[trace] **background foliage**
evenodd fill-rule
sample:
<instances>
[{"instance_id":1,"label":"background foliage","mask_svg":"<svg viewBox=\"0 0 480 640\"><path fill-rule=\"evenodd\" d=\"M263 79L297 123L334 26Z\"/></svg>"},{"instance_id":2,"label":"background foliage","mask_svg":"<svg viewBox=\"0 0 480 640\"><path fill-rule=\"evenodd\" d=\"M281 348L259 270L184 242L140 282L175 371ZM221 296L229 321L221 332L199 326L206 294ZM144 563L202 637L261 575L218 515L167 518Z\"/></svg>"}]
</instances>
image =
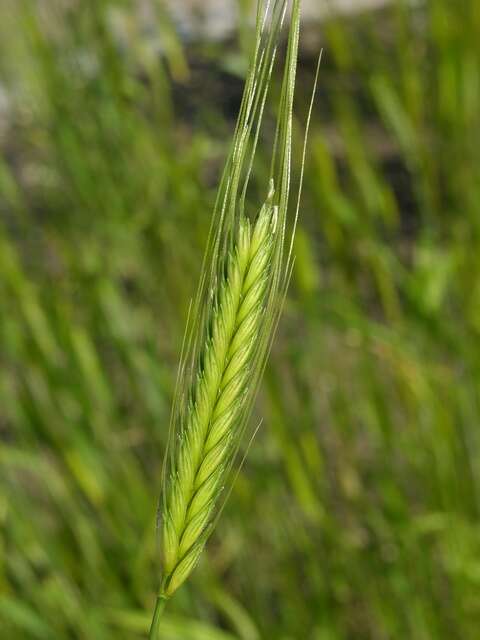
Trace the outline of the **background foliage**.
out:
<instances>
[{"instance_id":1,"label":"background foliage","mask_svg":"<svg viewBox=\"0 0 480 640\"><path fill-rule=\"evenodd\" d=\"M256 411L265 419L208 550L193 578L172 602L163 626L164 640L292 640L475 639L480 625L479 429L480 391L480 4L475 0L428 0L412 4L398 0L381 11L328 20L306 28L299 81L297 133L300 141L317 48L325 46L320 94L314 114L293 282ZM236 34L227 42L180 42L161 3L144 30L134 0L87 0L80 2L5 0L0 9L0 363L0 626L2 640L128 639L145 637L158 578L155 510L173 386L188 301L195 288L218 178L237 111L251 35L241 2ZM260 159L257 169L257 189L263 194L265 167ZM154 35L161 34L165 55L157 54ZM263 146L267 152L271 134L267 125Z\"/></svg>"}]
</instances>

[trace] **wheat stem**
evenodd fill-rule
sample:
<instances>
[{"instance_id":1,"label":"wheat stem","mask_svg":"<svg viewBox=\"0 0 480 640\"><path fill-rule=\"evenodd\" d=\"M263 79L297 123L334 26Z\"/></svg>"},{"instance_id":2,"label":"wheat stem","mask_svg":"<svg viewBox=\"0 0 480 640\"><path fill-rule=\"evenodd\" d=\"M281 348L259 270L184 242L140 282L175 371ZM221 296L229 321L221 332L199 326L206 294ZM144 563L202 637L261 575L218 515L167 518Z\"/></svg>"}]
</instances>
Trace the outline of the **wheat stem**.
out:
<instances>
[{"instance_id":1,"label":"wheat stem","mask_svg":"<svg viewBox=\"0 0 480 640\"><path fill-rule=\"evenodd\" d=\"M149 640L157 640L159 633L159 626L160 622L166 603L167 599L163 595L159 595L156 600L154 612L152 621L149 633Z\"/></svg>"}]
</instances>

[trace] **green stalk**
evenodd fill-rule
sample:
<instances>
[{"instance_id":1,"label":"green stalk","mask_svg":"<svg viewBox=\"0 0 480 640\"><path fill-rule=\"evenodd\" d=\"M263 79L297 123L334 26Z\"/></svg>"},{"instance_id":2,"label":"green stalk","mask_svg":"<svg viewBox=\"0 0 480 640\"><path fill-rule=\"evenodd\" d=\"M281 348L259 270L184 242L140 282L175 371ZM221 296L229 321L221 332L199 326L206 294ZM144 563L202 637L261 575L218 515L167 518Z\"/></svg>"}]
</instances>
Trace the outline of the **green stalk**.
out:
<instances>
[{"instance_id":1,"label":"green stalk","mask_svg":"<svg viewBox=\"0 0 480 640\"><path fill-rule=\"evenodd\" d=\"M160 595L156 598L156 602L151 625L149 633L149 640L159 640L159 630L160 622L167 600L166 596Z\"/></svg>"}]
</instances>

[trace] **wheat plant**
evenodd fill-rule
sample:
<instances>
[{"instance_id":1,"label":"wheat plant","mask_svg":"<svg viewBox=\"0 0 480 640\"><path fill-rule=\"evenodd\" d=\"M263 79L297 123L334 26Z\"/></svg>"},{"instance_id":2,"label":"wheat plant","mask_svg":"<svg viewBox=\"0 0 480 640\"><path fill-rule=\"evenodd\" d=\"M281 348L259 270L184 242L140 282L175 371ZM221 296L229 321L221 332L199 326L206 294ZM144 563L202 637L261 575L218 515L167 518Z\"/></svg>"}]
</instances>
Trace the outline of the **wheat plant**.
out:
<instances>
[{"instance_id":1,"label":"wheat plant","mask_svg":"<svg viewBox=\"0 0 480 640\"><path fill-rule=\"evenodd\" d=\"M254 50L233 142L220 185L198 291L191 310L175 393L169 443L164 470L164 484L159 516L162 539L162 579L150 632L151 640L157 638L160 617L166 602L191 573L213 528L223 503L220 498L225 487L231 486L230 477L270 347L291 270L291 247L299 208L288 225L287 212L289 202L293 103L299 38L300 0L291 3L289 36L269 183L265 203L250 215L246 210L246 198L280 33L290 4L289 0L258 3Z\"/></svg>"}]
</instances>

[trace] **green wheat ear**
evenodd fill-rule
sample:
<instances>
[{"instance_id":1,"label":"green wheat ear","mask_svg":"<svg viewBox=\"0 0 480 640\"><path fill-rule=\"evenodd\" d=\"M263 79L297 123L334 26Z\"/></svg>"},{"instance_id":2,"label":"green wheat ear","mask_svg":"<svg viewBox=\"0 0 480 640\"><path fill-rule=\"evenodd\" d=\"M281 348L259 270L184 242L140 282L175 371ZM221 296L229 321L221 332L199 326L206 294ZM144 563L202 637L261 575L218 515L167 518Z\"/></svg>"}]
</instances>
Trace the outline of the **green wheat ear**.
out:
<instances>
[{"instance_id":1,"label":"green wheat ear","mask_svg":"<svg viewBox=\"0 0 480 640\"><path fill-rule=\"evenodd\" d=\"M200 354L199 365L178 447L174 458L163 508L164 596L170 596L188 576L195 564L202 549L225 473L236 449L235 432L247 398L248 385L263 324L272 265L272 254L276 229L275 208L269 200L262 208L253 228L245 216L240 218L235 241L227 257L224 274L209 308L208 333Z\"/></svg>"},{"instance_id":2,"label":"green wheat ear","mask_svg":"<svg viewBox=\"0 0 480 640\"><path fill-rule=\"evenodd\" d=\"M162 536L162 580L150 633L150 640L158 638L159 621L165 603L188 577L197 562L221 509L220 496L229 479L268 355L291 271L291 249L300 199L291 223L287 225L290 185L292 117L299 34L300 0L259 0L254 50L232 145L221 180L199 286L187 326L185 345L179 369L172 413L169 442L164 468L164 487L159 513ZM273 155L268 195L263 205L252 216L246 213L246 199L280 32L290 3L292 8L287 52ZM311 104L307 124L307 132L312 108Z\"/></svg>"}]
</instances>

